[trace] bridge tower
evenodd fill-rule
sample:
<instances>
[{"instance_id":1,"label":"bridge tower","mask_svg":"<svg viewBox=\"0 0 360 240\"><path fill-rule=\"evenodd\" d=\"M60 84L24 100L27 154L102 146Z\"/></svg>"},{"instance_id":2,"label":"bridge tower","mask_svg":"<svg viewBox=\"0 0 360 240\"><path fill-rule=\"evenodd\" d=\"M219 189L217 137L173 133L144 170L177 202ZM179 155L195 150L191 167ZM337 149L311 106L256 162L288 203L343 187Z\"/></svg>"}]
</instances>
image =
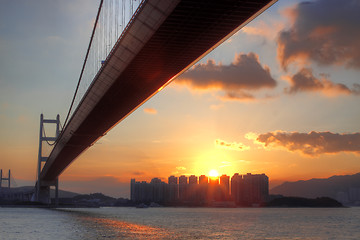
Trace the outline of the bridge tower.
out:
<instances>
[{"instance_id":1,"label":"bridge tower","mask_svg":"<svg viewBox=\"0 0 360 240\"><path fill-rule=\"evenodd\" d=\"M42 146L44 141L49 144L49 141L52 141L54 146L57 139L60 134L60 118L59 113L55 119L44 119L43 113L40 116L40 122L39 145L38 157L37 174L37 179L35 193L35 201L44 203L49 204L51 203L50 192L50 187L55 185L55 204L58 205L58 178L55 180L50 182L41 180L40 177L43 163L46 163L48 157L43 156L42 150ZM50 124L56 124L56 128L55 137L46 136L44 126L45 123Z\"/></svg>"},{"instance_id":2,"label":"bridge tower","mask_svg":"<svg viewBox=\"0 0 360 240\"><path fill-rule=\"evenodd\" d=\"M9 168L8 177L8 178L3 177L3 173L2 175L3 172L1 168L0 173L0 191L2 187L2 181L5 180L3 181L8 181L8 187L10 190L11 179L10 181L11 177L10 179L11 172Z\"/></svg>"}]
</instances>

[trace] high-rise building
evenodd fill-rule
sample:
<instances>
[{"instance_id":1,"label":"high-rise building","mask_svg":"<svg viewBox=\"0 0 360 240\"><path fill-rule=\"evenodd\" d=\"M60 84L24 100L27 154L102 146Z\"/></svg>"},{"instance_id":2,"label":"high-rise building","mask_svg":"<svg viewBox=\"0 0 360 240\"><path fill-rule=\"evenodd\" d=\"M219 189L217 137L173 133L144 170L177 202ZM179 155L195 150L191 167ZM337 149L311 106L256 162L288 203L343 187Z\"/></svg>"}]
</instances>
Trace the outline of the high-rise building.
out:
<instances>
[{"instance_id":1,"label":"high-rise building","mask_svg":"<svg viewBox=\"0 0 360 240\"><path fill-rule=\"evenodd\" d=\"M220 185L221 195L220 197L222 201L230 200L229 199L229 186L230 182L229 184L230 177L226 175L222 175L220 178Z\"/></svg>"},{"instance_id":2,"label":"high-rise building","mask_svg":"<svg viewBox=\"0 0 360 240\"><path fill-rule=\"evenodd\" d=\"M150 183L153 192L153 196L152 201L155 202L160 203L164 203L166 200L166 185L165 183L160 180L162 179L157 178L153 178Z\"/></svg>"},{"instance_id":3,"label":"high-rise building","mask_svg":"<svg viewBox=\"0 0 360 240\"><path fill-rule=\"evenodd\" d=\"M198 179L195 175L191 175L189 178L189 183L187 187L188 187L187 192L187 200L191 202L191 203L195 203L199 201L199 193L198 189L199 187L198 183Z\"/></svg>"},{"instance_id":4,"label":"high-rise building","mask_svg":"<svg viewBox=\"0 0 360 240\"><path fill-rule=\"evenodd\" d=\"M172 203L177 201L178 199L178 194L179 190L178 185L178 178L174 176L170 176L168 179L168 199L167 197L166 202L168 202Z\"/></svg>"},{"instance_id":5,"label":"high-rise building","mask_svg":"<svg viewBox=\"0 0 360 240\"><path fill-rule=\"evenodd\" d=\"M245 205L258 204L265 202L268 198L269 194L269 182L268 177L264 174L256 174L247 173L247 174L242 176L242 179L238 179L240 180L237 184L237 188L234 192L238 191L237 193L238 197L235 197L237 203Z\"/></svg>"},{"instance_id":6,"label":"high-rise building","mask_svg":"<svg viewBox=\"0 0 360 240\"><path fill-rule=\"evenodd\" d=\"M171 175L168 179L168 184L177 184L178 182L178 178L172 175L172 177Z\"/></svg>"},{"instance_id":7,"label":"high-rise building","mask_svg":"<svg viewBox=\"0 0 360 240\"><path fill-rule=\"evenodd\" d=\"M210 180L205 175L201 175L198 182L197 176L191 175L189 178L183 175L178 178L174 176L170 176L168 179L168 184L164 183L160 178L153 178L150 183L143 182L136 182L135 179L131 179L130 194L131 200L136 203L145 203L156 202L162 204L172 204L181 202L182 203L194 205L205 205L218 204L215 202L231 200L230 199L229 189L231 188L231 199L238 205L250 206L253 204L260 204L268 200L269 192L269 178L264 174L253 174L249 173L245 175L240 175L237 173L231 177L231 186L230 188L230 176L223 175L219 178L210 178Z\"/></svg>"},{"instance_id":8,"label":"high-rise building","mask_svg":"<svg viewBox=\"0 0 360 240\"><path fill-rule=\"evenodd\" d=\"M231 178L231 197L234 202L237 203L241 202L241 195L243 182L242 175L239 175L239 173L235 173Z\"/></svg>"},{"instance_id":9,"label":"high-rise building","mask_svg":"<svg viewBox=\"0 0 360 240\"><path fill-rule=\"evenodd\" d=\"M204 175L201 175L199 178L199 184L208 184L208 177Z\"/></svg>"},{"instance_id":10,"label":"high-rise building","mask_svg":"<svg viewBox=\"0 0 360 240\"><path fill-rule=\"evenodd\" d=\"M197 177L195 175L191 175L189 178L189 184L197 184Z\"/></svg>"},{"instance_id":11,"label":"high-rise building","mask_svg":"<svg viewBox=\"0 0 360 240\"><path fill-rule=\"evenodd\" d=\"M201 175L199 178L199 184L198 195L199 201L201 204L205 204L208 200L208 177L204 175Z\"/></svg>"},{"instance_id":12,"label":"high-rise building","mask_svg":"<svg viewBox=\"0 0 360 240\"><path fill-rule=\"evenodd\" d=\"M187 199L187 192L188 178L184 175L183 175L179 177L179 200L182 201L186 201Z\"/></svg>"},{"instance_id":13,"label":"high-rise building","mask_svg":"<svg viewBox=\"0 0 360 240\"><path fill-rule=\"evenodd\" d=\"M219 182L219 177L209 177L209 182L207 190L207 202L220 201L221 196L221 192Z\"/></svg>"},{"instance_id":14,"label":"high-rise building","mask_svg":"<svg viewBox=\"0 0 360 240\"><path fill-rule=\"evenodd\" d=\"M135 179L131 179L130 186L130 199L133 201L135 201Z\"/></svg>"},{"instance_id":15,"label":"high-rise building","mask_svg":"<svg viewBox=\"0 0 360 240\"><path fill-rule=\"evenodd\" d=\"M209 184L212 185L218 185L219 183L219 177L209 177Z\"/></svg>"}]
</instances>

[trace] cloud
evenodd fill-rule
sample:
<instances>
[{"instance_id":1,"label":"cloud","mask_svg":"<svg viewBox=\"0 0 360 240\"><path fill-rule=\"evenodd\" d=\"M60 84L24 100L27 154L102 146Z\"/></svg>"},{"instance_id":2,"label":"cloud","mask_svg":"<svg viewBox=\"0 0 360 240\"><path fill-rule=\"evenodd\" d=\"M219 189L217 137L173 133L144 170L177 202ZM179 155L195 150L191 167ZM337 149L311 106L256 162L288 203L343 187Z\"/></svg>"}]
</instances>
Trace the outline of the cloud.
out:
<instances>
[{"instance_id":1,"label":"cloud","mask_svg":"<svg viewBox=\"0 0 360 240\"><path fill-rule=\"evenodd\" d=\"M141 171L136 171L132 173L132 175L139 176L145 175L145 172Z\"/></svg>"},{"instance_id":2,"label":"cloud","mask_svg":"<svg viewBox=\"0 0 360 240\"><path fill-rule=\"evenodd\" d=\"M179 166L175 168L178 170L186 170L186 168L182 166Z\"/></svg>"},{"instance_id":3,"label":"cloud","mask_svg":"<svg viewBox=\"0 0 360 240\"><path fill-rule=\"evenodd\" d=\"M153 108L145 108L144 111L145 113L152 114L157 114L157 110Z\"/></svg>"},{"instance_id":4,"label":"cloud","mask_svg":"<svg viewBox=\"0 0 360 240\"><path fill-rule=\"evenodd\" d=\"M294 8L286 13L290 13L293 24L290 29L281 31L278 38L278 53L279 61L285 70L289 64L295 62L312 60L321 65L343 65L349 68L360 69L360 45L358 41L360 34L358 23L360 22L360 1L323 0L300 3Z\"/></svg>"},{"instance_id":5,"label":"cloud","mask_svg":"<svg viewBox=\"0 0 360 240\"><path fill-rule=\"evenodd\" d=\"M358 84L354 84L354 90L351 90L346 86L344 84L334 83L327 78L330 77L322 73L320 78L317 78L314 76L311 68L302 68L301 70L291 77L288 77L291 87L286 89L285 88L285 92L292 94L299 92L312 91L318 91L323 93L327 95L352 94L358 94L359 90Z\"/></svg>"},{"instance_id":6,"label":"cloud","mask_svg":"<svg viewBox=\"0 0 360 240\"><path fill-rule=\"evenodd\" d=\"M215 145L219 147L232 150L241 151L247 150L251 148L247 146L242 143L237 143L235 142L229 143L223 140L217 139L215 141Z\"/></svg>"},{"instance_id":7,"label":"cloud","mask_svg":"<svg viewBox=\"0 0 360 240\"><path fill-rule=\"evenodd\" d=\"M282 29L284 28L284 23L282 22L278 22L273 20L267 21L260 20L255 23L252 23L244 27L241 31L249 35L255 35L264 37L268 39L274 39L277 37L277 33Z\"/></svg>"},{"instance_id":8,"label":"cloud","mask_svg":"<svg viewBox=\"0 0 360 240\"><path fill-rule=\"evenodd\" d=\"M360 133L351 133L343 134L327 132L317 132L313 131L309 133L289 132L275 131L277 132L270 132L258 135L255 142L263 145L268 148L277 147L283 147L292 152L295 151L299 151L306 155L312 156L316 156L322 154L333 154L341 152L351 152L360 154Z\"/></svg>"},{"instance_id":9,"label":"cloud","mask_svg":"<svg viewBox=\"0 0 360 240\"><path fill-rule=\"evenodd\" d=\"M249 54L238 54L233 62L229 65L216 64L214 60L210 60L205 64L198 64L193 67L176 79L176 84L185 84L195 89L206 90L221 90L225 91L225 95L221 98L224 100L245 100L254 99L253 95L244 90L258 90L264 88L273 88L278 84L271 76L269 68L260 64L258 56L254 53L250 52Z\"/></svg>"}]
</instances>

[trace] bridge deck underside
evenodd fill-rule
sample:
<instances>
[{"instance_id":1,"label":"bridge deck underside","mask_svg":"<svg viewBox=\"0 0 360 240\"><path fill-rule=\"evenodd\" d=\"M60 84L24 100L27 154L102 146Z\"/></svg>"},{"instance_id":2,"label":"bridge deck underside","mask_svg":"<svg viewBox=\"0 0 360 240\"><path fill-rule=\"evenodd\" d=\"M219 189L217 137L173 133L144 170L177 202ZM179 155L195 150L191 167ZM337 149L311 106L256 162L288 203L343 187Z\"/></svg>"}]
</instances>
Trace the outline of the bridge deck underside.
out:
<instances>
[{"instance_id":1,"label":"bridge deck underside","mask_svg":"<svg viewBox=\"0 0 360 240\"><path fill-rule=\"evenodd\" d=\"M46 166L46 171L42 172L41 179L49 181L54 179L78 156L105 133L140 105L171 79L186 68L220 41L272 1L266 0L243 1L193 0L182 0L171 13L117 78L113 84L93 108L86 118L73 133L71 137L63 147L50 166Z\"/></svg>"}]
</instances>

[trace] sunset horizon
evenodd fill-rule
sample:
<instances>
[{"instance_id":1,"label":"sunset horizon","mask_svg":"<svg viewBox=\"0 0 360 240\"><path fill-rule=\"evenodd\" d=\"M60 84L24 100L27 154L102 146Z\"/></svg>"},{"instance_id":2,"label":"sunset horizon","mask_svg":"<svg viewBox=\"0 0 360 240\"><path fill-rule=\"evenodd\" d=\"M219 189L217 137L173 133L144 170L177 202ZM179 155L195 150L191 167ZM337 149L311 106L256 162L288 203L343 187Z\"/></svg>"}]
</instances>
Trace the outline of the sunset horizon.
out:
<instances>
[{"instance_id":1,"label":"sunset horizon","mask_svg":"<svg viewBox=\"0 0 360 240\"><path fill-rule=\"evenodd\" d=\"M214 239L360 239L360 27L360 0L56 0L0 0L0 217L0 239L169 239L173 240Z\"/></svg>"},{"instance_id":2,"label":"sunset horizon","mask_svg":"<svg viewBox=\"0 0 360 240\"><path fill-rule=\"evenodd\" d=\"M348 0L339 6L338 2L321 0L305 3L300 0L288 2L280 0L187 70L128 116L77 158L59 177L60 189L82 193L98 192L117 197L128 197L130 178L137 178L149 181L156 176L164 180L171 175L210 175L210 170L216 170L218 175L238 173L265 173L269 178L271 188L285 182L354 174L360 172L360 134L359 130L360 114L358 106L360 93L359 72L359 46L355 39L360 34L356 20L360 21L358 13L359 5ZM10 169L19 186L35 185L38 151L40 114L49 119L54 119L60 113L60 123L64 123L84 58L97 11L98 1L79 1L74 2L46 3L35 1L31 4L20 5L9 1L0 11L0 85L0 132L0 168L6 171ZM44 146L44 153L49 153L52 148ZM53 128L46 128L47 134L53 134ZM319 10L322 14L320 19L316 14Z\"/></svg>"}]
</instances>

